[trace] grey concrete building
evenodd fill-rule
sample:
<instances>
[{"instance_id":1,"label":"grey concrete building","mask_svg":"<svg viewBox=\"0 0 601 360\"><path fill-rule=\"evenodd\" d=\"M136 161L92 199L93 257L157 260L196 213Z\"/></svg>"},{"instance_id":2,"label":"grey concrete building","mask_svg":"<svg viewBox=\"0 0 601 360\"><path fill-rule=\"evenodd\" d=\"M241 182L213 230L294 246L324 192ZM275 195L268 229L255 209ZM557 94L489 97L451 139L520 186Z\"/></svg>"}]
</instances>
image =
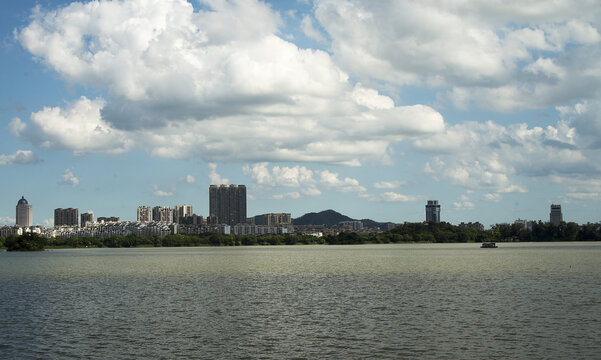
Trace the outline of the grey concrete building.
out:
<instances>
[{"instance_id":1,"label":"grey concrete building","mask_svg":"<svg viewBox=\"0 0 601 360\"><path fill-rule=\"evenodd\" d=\"M246 210L247 206L246 197L246 185L225 185L223 184L218 187L217 185L211 185L209 188L209 216L212 223L224 224L231 225L246 223Z\"/></svg>"},{"instance_id":2,"label":"grey concrete building","mask_svg":"<svg viewBox=\"0 0 601 360\"><path fill-rule=\"evenodd\" d=\"M64 209L62 208L58 208L54 210L54 226L78 226L79 216L77 208L68 208Z\"/></svg>"},{"instance_id":3,"label":"grey concrete building","mask_svg":"<svg viewBox=\"0 0 601 360\"><path fill-rule=\"evenodd\" d=\"M80 216L80 223L81 227L85 227L88 223L92 223L94 220L94 216L93 212L89 211L91 212L83 213Z\"/></svg>"},{"instance_id":4,"label":"grey concrete building","mask_svg":"<svg viewBox=\"0 0 601 360\"><path fill-rule=\"evenodd\" d=\"M562 214L561 205L556 204L552 204L550 207L550 223L553 225L558 226L563 220Z\"/></svg>"},{"instance_id":5,"label":"grey concrete building","mask_svg":"<svg viewBox=\"0 0 601 360\"><path fill-rule=\"evenodd\" d=\"M425 205L426 216L426 220L427 222L438 223L440 222L440 205L439 205L437 200L428 200L426 206Z\"/></svg>"}]
</instances>

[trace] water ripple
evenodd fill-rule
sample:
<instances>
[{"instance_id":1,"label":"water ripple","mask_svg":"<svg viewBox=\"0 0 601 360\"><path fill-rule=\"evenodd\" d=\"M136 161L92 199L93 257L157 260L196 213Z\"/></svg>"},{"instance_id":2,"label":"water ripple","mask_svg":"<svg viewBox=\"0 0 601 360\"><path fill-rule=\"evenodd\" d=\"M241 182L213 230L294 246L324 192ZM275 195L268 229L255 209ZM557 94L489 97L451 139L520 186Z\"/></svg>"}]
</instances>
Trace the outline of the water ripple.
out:
<instances>
[{"instance_id":1,"label":"water ripple","mask_svg":"<svg viewBox=\"0 0 601 360\"><path fill-rule=\"evenodd\" d=\"M109 249L65 250L31 254L0 253L0 353L3 358L54 358L129 359L133 358L330 359L415 359L595 358L601 350L598 340L601 335L601 263L601 246L588 244L519 244L484 252L469 245L413 245L337 247L311 246L289 247L162 249Z\"/></svg>"}]
</instances>

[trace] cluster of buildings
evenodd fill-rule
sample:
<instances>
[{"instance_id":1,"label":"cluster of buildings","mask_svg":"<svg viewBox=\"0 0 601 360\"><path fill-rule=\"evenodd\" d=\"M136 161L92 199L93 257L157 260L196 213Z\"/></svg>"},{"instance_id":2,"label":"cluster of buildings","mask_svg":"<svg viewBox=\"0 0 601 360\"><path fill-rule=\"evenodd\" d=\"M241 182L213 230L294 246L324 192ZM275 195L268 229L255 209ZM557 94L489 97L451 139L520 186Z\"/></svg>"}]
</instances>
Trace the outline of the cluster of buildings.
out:
<instances>
[{"instance_id":1,"label":"cluster of buildings","mask_svg":"<svg viewBox=\"0 0 601 360\"><path fill-rule=\"evenodd\" d=\"M113 236L124 236L132 234L147 236L163 236L171 234L199 234L211 232L216 232L224 234L247 235L286 234L294 232L290 213L276 213L264 214L262 224L255 224L255 218L247 218L247 204L246 187L242 185L211 185L209 189L209 216L205 218L193 213L192 205L178 205L174 207L160 206L138 206L137 211L137 217L135 222L127 221L120 221L119 217L98 217L95 221L93 211L80 214L78 208L58 208L54 210L54 227L48 229L41 226L33 226L33 208L23 196L18 202L16 209L16 225L0 227L0 236L20 235L26 232L35 232L47 237L86 237L107 238Z\"/></svg>"},{"instance_id":2,"label":"cluster of buildings","mask_svg":"<svg viewBox=\"0 0 601 360\"><path fill-rule=\"evenodd\" d=\"M441 207L437 200L428 200L425 206L426 218L426 222L439 223L440 219ZM550 207L549 223L558 227L563 220L561 205L557 204L551 204ZM484 225L478 222L471 223L473 222L465 223L463 222L458 225L461 227L466 227L484 230ZM534 222L518 219L513 223L523 226L523 229L532 230Z\"/></svg>"},{"instance_id":3,"label":"cluster of buildings","mask_svg":"<svg viewBox=\"0 0 601 360\"><path fill-rule=\"evenodd\" d=\"M344 221L339 223L337 227L331 229L315 226L293 226L290 213L275 213L263 214L262 224L255 224L255 217L247 218L247 204L246 187L242 185L210 185L209 190L209 216L205 218L193 213L192 206L183 204L174 207L158 206L138 206L137 211L137 222L120 221L119 217L98 217L95 222L93 212L79 213L77 208L58 208L54 210L54 228L48 229L41 226L33 226L33 208L23 196L16 205L16 225L0 227L0 238L12 235L20 235L26 232L35 232L47 237L90 237L105 238L113 236L134 234L148 236L163 236L171 234L200 234L210 232L240 235L287 234L294 232L319 236L330 233L337 233L342 231L357 232L366 231L361 221ZM437 223L441 221L441 206L437 200L428 200L425 206L426 223ZM561 205L552 204L550 209L550 223L557 226L563 221ZM461 223L459 226L484 230L484 226L478 222ZM518 219L516 223L523 224L524 228L532 229L532 222Z\"/></svg>"}]
</instances>

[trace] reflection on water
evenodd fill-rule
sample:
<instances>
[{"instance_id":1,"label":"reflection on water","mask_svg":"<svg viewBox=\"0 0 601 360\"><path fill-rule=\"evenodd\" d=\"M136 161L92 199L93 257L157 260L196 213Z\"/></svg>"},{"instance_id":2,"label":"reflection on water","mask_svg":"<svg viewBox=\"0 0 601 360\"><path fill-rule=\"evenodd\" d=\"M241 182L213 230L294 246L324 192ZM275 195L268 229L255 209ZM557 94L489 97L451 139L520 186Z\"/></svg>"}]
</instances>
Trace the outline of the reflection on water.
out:
<instances>
[{"instance_id":1,"label":"reflection on water","mask_svg":"<svg viewBox=\"0 0 601 360\"><path fill-rule=\"evenodd\" d=\"M0 252L0 355L7 358L60 358L64 357L119 358L159 357L228 358L450 358L596 358L601 350L601 243L509 243L497 249L480 249L478 244L454 244L208 248L82 249L21 253Z\"/></svg>"}]
</instances>

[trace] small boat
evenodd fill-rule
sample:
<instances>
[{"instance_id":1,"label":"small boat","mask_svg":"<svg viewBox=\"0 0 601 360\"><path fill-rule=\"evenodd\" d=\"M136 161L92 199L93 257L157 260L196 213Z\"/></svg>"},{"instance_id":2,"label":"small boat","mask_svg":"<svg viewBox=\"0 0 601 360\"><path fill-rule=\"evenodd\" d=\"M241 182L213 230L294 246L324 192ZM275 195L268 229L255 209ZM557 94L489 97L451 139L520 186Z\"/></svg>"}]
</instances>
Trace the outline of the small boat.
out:
<instances>
[{"instance_id":1,"label":"small boat","mask_svg":"<svg viewBox=\"0 0 601 360\"><path fill-rule=\"evenodd\" d=\"M497 243L492 242L484 242L483 244L482 242L481 248L496 248L499 247L495 244Z\"/></svg>"}]
</instances>

